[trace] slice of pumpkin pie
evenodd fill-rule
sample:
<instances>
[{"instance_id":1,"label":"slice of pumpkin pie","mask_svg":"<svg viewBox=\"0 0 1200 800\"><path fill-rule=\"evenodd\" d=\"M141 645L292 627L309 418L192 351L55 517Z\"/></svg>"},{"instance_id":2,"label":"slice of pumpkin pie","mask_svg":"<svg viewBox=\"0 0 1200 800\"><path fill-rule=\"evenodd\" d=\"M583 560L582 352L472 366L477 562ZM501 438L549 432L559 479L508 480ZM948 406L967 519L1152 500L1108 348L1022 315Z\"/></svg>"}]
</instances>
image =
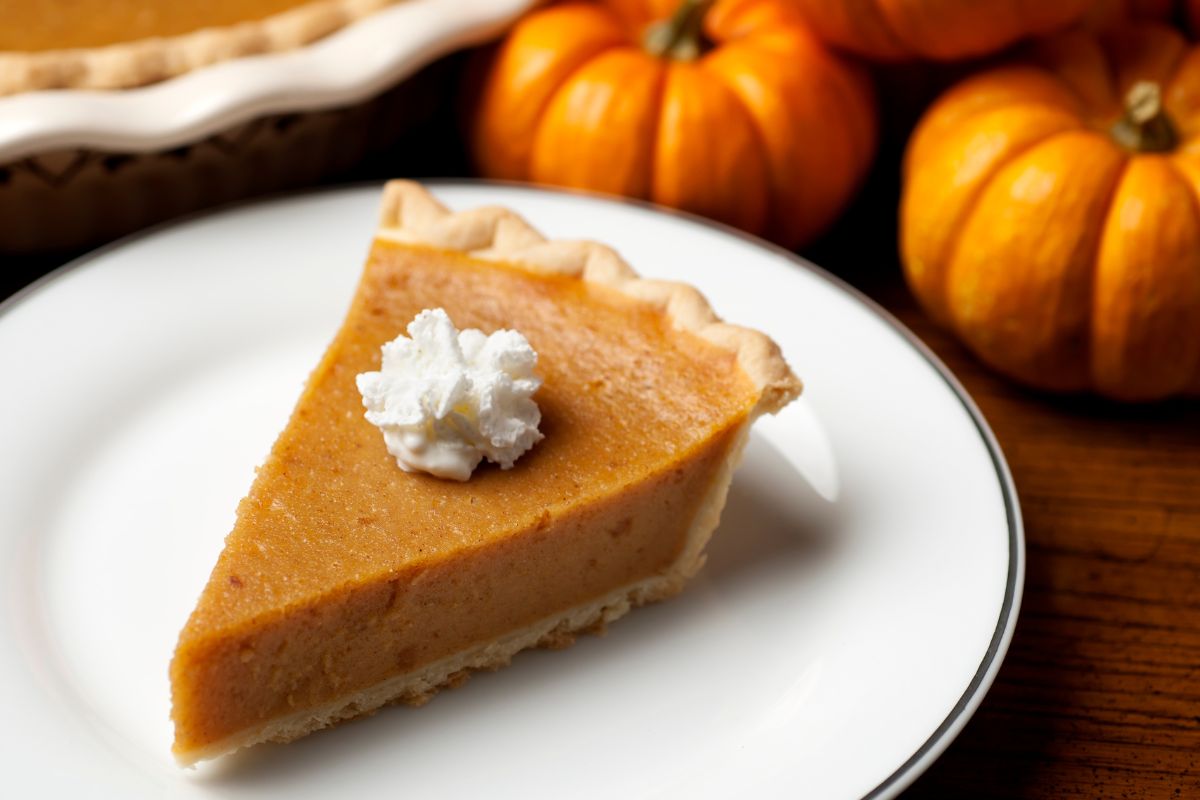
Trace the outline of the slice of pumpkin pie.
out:
<instances>
[{"instance_id":1,"label":"slice of pumpkin pie","mask_svg":"<svg viewBox=\"0 0 1200 800\"><path fill-rule=\"evenodd\" d=\"M699 568L752 421L791 402L801 386L766 335L719 321L698 291L686 285L641 279L611 250L599 244L546 240L510 211L489 207L451 214L417 184L396 180L385 188L381 222L352 306L238 510L235 526L179 641L170 669L176 757L186 764L264 741L286 741L396 701L418 704L475 669L501 666L524 647L568 644L578 632L600 628L637 605L674 595Z\"/></svg>"}]
</instances>

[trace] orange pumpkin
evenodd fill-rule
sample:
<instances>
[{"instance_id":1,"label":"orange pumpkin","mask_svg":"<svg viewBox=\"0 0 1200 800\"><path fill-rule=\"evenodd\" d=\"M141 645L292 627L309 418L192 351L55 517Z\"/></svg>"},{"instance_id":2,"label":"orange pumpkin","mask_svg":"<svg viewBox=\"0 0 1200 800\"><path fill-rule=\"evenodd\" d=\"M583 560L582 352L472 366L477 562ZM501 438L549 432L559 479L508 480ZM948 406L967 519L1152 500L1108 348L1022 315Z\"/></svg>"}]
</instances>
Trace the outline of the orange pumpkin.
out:
<instances>
[{"instance_id":1,"label":"orange pumpkin","mask_svg":"<svg viewBox=\"0 0 1200 800\"><path fill-rule=\"evenodd\" d=\"M956 333L982 360L1022 382L1054 390L1094 390L1117 399L1147 400L1200 391L1200 47L1191 47L1178 32L1157 24L1127 25L1104 40L1085 32L1068 33L1039 44L1028 61L986 71L952 88L922 117L906 152L901 213L901 255L909 285L927 312Z\"/></svg>"},{"instance_id":2,"label":"orange pumpkin","mask_svg":"<svg viewBox=\"0 0 1200 800\"><path fill-rule=\"evenodd\" d=\"M479 170L488 177L530 181L640 198L707 216L794 247L808 242L831 222L848 201L873 157L877 131L872 94L864 74L827 52L803 26L785 0L655 1L574 2L539 10L522 20L501 44L485 74L469 139Z\"/></svg>"},{"instance_id":3,"label":"orange pumpkin","mask_svg":"<svg viewBox=\"0 0 1200 800\"><path fill-rule=\"evenodd\" d=\"M1092 7L1083 17L1083 25L1093 30L1100 30L1126 24L1131 20L1143 20L1167 23L1175 23L1195 40L1200 36L1200 0L1095 0Z\"/></svg>"},{"instance_id":4,"label":"orange pumpkin","mask_svg":"<svg viewBox=\"0 0 1200 800\"><path fill-rule=\"evenodd\" d=\"M1047 33L1079 19L1094 0L1043 0L1039 2L1024 0L793 0L816 33L827 41L870 59L890 61L921 59L952 60L983 55L1000 49L1027 36Z\"/></svg>"},{"instance_id":5,"label":"orange pumpkin","mask_svg":"<svg viewBox=\"0 0 1200 800\"><path fill-rule=\"evenodd\" d=\"M1131 20L1149 20L1166 23L1170 21L1176 12L1176 0L1095 0L1082 19L1084 26L1090 29L1100 31L1119 25L1127 24Z\"/></svg>"}]
</instances>

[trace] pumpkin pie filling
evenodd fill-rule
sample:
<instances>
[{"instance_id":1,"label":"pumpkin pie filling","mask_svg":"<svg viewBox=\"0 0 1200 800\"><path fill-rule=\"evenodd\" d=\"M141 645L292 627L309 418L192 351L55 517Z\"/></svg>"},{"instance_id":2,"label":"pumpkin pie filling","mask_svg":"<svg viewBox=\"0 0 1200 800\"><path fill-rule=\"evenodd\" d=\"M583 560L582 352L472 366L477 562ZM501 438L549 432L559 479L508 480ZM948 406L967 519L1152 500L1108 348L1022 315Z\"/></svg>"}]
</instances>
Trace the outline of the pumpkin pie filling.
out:
<instances>
[{"instance_id":1,"label":"pumpkin pie filling","mask_svg":"<svg viewBox=\"0 0 1200 800\"><path fill-rule=\"evenodd\" d=\"M166 80L216 63L246 56L287 51L306 45L370 15L399 0L215 0L199 3L159 0L0 0L0 96L50 89L128 89Z\"/></svg>"},{"instance_id":2,"label":"pumpkin pie filling","mask_svg":"<svg viewBox=\"0 0 1200 800\"><path fill-rule=\"evenodd\" d=\"M376 240L346 320L307 383L293 415L260 469L195 611L182 632L171 668L176 755L185 763L263 740L285 740L397 700L416 704L465 676L465 669L498 667L523 646L568 644L579 631L602 626L634 605L674 594L702 562L699 550L683 559L697 528L714 528L733 464L765 392L740 365L738 353L682 327L659 307L599 282L540 272L433 247ZM459 327L519 330L537 351L543 439L507 470L482 464L465 483L399 470L377 429L365 419L355 377L379 366L380 348L424 308L443 307ZM785 367L782 406L799 388Z\"/></svg>"},{"instance_id":3,"label":"pumpkin pie filling","mask_svg":"<svg viewBox=\"0 0 1200 800\"><path fill-rule=\"evenodd\" d=\"M313 2L311 0L208 0L202 4L177 0L73 0L68 4L58 0L0 0L0 51L36 52L50 50L98 47L148 38L175 36L213 27L220 27L258 20Z\"/></svg>"}]
</instances>

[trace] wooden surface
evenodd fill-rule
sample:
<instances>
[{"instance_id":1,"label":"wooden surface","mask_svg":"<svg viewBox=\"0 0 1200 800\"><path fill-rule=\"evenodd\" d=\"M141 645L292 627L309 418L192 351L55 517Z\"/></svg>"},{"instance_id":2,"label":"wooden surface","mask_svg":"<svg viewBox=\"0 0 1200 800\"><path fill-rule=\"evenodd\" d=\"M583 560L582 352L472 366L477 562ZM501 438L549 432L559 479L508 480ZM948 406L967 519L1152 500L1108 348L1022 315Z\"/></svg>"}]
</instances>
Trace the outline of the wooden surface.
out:
<instances>
[{"instance_id":1,"label":"wooden surface","mask_svg":"<svg viewBox=\"0 0 1200 800\"><path fill-rule=\"evenodd\" d=\"M904 798L1200 798L1200 401L1129 408L1084 398L1056 398L1025 391L991 375L921 315L900 280L894 252L895 158L881 157L874 180L842 225L808 254L878 299L933 348L968 388L994 429L1014 473L1025 520L1029 558L1024 600L1013 644L995 685L965 732ZM401 174L465 174L460 152L415 165L383 162L362 167L353 178L378 178ZM6 258L0 253L0 299L59 261Z\"/></svg>"},{"instance_id":2,"label":"wooden surface","mask_svg":"<svg viewBox=\"0 0 1200 800\"><path fill-rule=\"evenodd\" d=\"M941 356L972 394L995 432L1011 467L1024 515L1027 544L1027 572L1023 604L1012 645L994 687L963 734L905 797L1036 798L1200 797L1200 405L1186 402L1132 410L1086 399L1052 399L1025 392L990 375L923 317L907 297L892 297L887 305Z\"/></svg>"}]
</instances>

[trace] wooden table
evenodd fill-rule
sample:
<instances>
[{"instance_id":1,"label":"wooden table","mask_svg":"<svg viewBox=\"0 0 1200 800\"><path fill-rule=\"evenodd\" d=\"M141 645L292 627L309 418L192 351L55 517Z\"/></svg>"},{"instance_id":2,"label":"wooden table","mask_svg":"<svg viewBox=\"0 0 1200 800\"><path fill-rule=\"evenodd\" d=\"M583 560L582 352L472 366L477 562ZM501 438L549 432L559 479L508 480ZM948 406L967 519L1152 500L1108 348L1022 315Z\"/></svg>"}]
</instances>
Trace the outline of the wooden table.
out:
<instances>
[{"instance_id":1,"label":"wooden table","mask_svg":"<svg viewBox=\"0 0 1200 800\"><path fill-rule=\"evenodd\" d=\"M1013 643L994 687L962 735L905 798L1200 797L1200 403L1178 402L1132 409L1085 398L1056 398L1025 391L993 376L921 315L901 282L894 252L895 161L884 157L872 183L842 225L808 254L879 300L932 347L971 392L994 429L1012 468L1024 513L1028 547L1028 567L1023 607ZM53 261L0 257L0 299L52 265ZM460 156L425 165L427 174L463 174ZM356 177L383 177L400 173L392 164L361 169Z\"/></svg>"},{"instance_id":2,"label":"wooden table","mask_svg":"<svg viewBox=\"0 0 1200 800\"><path fill-rule=\"evenodd\" d=\"M1011 648L992 690L963 734L905 797L1034 798L1200 797L1200 403L1176 403L1132 410L1092 400L1046 398L1014 387L990 374L919 313L910 298L897 293L886 304L944 360L972 394L996 433L1013 473L1023 511L1027 543L1027 571L1023 604Z\"/></svg>"}]
</instances>

